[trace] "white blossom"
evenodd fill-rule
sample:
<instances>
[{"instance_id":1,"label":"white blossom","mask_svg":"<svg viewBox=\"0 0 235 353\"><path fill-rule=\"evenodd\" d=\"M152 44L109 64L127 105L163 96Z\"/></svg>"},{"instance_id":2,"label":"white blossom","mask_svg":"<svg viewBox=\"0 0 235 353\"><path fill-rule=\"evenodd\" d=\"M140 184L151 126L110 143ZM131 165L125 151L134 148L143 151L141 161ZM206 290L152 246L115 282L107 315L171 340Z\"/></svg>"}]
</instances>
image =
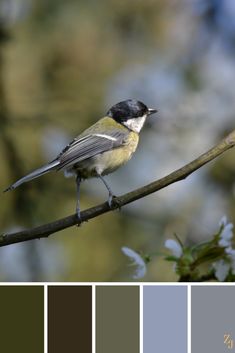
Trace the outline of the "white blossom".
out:
<instances>
[{"instance_id":1,"label":"white blossom","mask_svg":"<svg viewBox=\"0 0 235 353\"><path fill-rule=\"evenodd\" d=\"M219 226L222 227L220 226L225 226L226 225L228 221L227 222L227 217L228 216L224 215L219 222Z\"/></svg>"},{"instance_id":2,"label":"white blossom","mask_svg":"<svg viewBox=\"0 0 235 353\"><path fill-rule=\"evenodd\" d=\"M235 260L235 250L231 247L227 247L225 250L226 254L228 254L230 258Z\"/></svg>"},{"instance_id":3,"label":"white blossom","mask_svg":"<svg viewBox=\"0 0 235 353\"><path fill-rule=\"evenodd\" d=\"M145 275L147 271L146 264L142 257L136 252L133 250L127 247L122 247L122 252L131 259L133 265L134 265L137 267L134 276L133 274L133 279L139 279L145 276Z\"/></svg>"},{"instance_id":4,"label":"white blossom","mask_svg":"<svg viewBox=\"0 0 235 353\"><path fill-rule=\"evenodd\" d=\"M220 281L224 281L228 275L230 268L232 272L232 274L235 274L235 249L234 249L230 246L226 248L225 247L226 260L222 259L213 264L214 270L215 268L215 274L216 278Z\"/></svg>"},{"instance_id":5,"label":"white blossom","mask_svg":"<svg viewBox=\"0 0 235 353\"><path fill-rule=\"evenodd\" d=\"M182 248L178 242L172 239L169 239L165 241L165 247L171 251L173 256L177 257L175 258L179 258L181 257L183 252L182 249Z\"/></svg>"},{"instance_id":6,"label":"white blossom","mask_svg":"<svg viewBox=\"0 0 235 353\"><path fill-rule=\"evenodd\" d=\"M233 225L232 223L228 223L227 218L226 216L223 216L219 223L220 227L222 226L223 228L220 235L220 239L218 243L220 247L226 247L224 248L231 247L231 241L233 237L233 233L232 228L233 230Z\"/></svg>"},{"instance_id":7,"label":"white blossom","mask_svg":"<svg viewBox=\"0 0 235 353\"><path fill-rule=\"evenodd\" d=\"M226 278L229 272L230 268L230 264L226 262L222 259L220 259L220 260L213 264L213 266L215 270L215 277L221 282L223 282Z\"/></svg>"}]
</instances>

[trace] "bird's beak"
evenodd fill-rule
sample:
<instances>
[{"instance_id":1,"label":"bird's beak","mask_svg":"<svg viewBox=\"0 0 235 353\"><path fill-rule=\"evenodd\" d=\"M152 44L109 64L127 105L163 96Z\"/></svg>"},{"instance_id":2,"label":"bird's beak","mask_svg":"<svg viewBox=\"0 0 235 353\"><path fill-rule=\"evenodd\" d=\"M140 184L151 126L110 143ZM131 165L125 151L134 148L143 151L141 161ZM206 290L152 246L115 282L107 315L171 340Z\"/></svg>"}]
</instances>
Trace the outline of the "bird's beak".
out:
<instances>
[{"instance_id":1,"label":"bird's beak","mask_svg":"<svg viewBox=\"0 0 235 353\"><path fill-rule=\"evenodd\" d=\"M148 115L151 115L157 112L157 110L152 108L148 108Z\"/></svg>"}]
</instances>

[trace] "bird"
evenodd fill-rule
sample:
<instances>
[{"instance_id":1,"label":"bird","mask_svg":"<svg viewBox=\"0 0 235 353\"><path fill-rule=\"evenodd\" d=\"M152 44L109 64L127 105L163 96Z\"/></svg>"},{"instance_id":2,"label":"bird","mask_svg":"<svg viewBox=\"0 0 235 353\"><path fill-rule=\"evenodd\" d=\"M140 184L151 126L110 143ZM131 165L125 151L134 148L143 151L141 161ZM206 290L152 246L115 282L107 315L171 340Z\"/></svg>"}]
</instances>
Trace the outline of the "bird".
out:
<instances>
[{"instance_id":1,"label":"bird","mask_svg":"<svg viewBox=\"0 0 235 353\"><path fill-rule=\"evenodd\" d=\"M110 187L103 176L110 174L129 161L136 150L139 140L139 134L149 116L157 112L155 108L149 108L143 103L135 99L127 99L116 104L111 107L103 118L99 120L76 137L59 153L55 159L21 178L4 190L4 192L15 189L22 184L32 180L52 171L58 171L62 170L66 176L75 176L77 195L76 213L78 219L81 223L80 198L80 185L82 181L89 178L96 177L102 181L108 192L108 205L111 207L115 197Z\"/></svg>"}]
</instances>

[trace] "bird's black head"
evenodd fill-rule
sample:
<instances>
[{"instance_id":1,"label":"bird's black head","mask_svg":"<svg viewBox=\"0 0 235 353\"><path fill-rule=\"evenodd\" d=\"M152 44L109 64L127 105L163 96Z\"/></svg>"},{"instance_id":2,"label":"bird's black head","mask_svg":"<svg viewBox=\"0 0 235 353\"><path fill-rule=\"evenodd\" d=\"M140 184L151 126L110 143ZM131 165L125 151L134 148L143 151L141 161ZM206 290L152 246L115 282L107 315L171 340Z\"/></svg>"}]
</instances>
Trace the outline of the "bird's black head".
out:
<instances>
[{"instance_id":1,"label":"bird's black head","mask_svg":"<svg viewBox=\"0 0 235 353\"><path fill-rule=\"evenodd\" d=\"M130 119L140 118L154 113L158 110L152 109L150 109L143 103L134 99L129 99L118 103L111 107L111 108L107 113L108 116L113 118L115 120L120 123L124 123Z\"/></svg>"}]
</instances>

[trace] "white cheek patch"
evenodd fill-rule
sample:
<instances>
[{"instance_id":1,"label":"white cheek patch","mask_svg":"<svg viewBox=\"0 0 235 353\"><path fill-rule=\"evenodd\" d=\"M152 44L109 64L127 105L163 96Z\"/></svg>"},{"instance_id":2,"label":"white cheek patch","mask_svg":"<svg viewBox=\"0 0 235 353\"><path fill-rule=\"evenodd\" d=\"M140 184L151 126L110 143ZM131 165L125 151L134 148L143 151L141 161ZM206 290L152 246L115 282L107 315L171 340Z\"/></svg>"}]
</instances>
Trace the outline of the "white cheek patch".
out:
<instances>
[{"instance_id":1,"label":"white cheek patch","mask_svg":"<svg viewBox=\"0 0 235 353\"><path fill-rule=\"evenodd\" d=\"M123 124L131 130L138 133L140 132L144 124L147 117L147 115L144 115L144 116L137 118L130 119L124 122Z\"/></svg>"}]
</instances>

